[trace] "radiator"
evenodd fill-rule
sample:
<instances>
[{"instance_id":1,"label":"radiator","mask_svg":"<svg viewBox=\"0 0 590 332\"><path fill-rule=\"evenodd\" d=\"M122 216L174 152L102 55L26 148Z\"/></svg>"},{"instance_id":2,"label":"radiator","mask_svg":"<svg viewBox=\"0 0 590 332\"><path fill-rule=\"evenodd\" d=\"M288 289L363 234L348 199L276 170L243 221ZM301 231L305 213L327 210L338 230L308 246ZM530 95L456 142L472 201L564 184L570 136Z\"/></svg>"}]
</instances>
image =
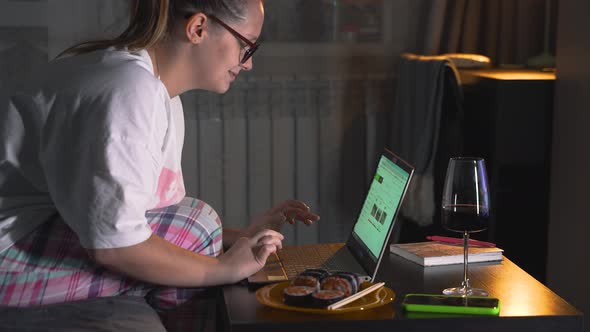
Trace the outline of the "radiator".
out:
<instances>
[{"instance_id":1,"label":"radiator","mask_svg":"<svg viewBox=\"0 0 590 332\"><path fill-rule=\"evenodd\" d=\"M183 172L188 195L202 199L212 205L220 215L225 227L244 227L252 217L285 199L296 198L307 202L322 218L315 226L285 225L282 232L285 236L284 244L304 244L322 242L345 241L358 214L381 150L386 144L393 90L391 77L274 77L242 79L235 82L226 94L221 95L205 92L192 92L181 95L185 111L186 133L183 154Z\"/></svg>"}]
</instances>

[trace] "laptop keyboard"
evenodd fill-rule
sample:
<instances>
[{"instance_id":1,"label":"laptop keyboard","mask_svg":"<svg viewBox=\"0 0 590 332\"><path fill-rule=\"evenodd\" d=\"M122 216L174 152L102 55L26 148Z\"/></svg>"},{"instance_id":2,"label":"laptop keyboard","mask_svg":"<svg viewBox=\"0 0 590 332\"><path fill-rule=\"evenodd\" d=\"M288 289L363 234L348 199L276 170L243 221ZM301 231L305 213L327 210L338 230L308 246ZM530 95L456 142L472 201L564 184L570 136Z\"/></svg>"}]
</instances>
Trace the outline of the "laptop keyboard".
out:
<instances>
[{"instance_id":1,"label":"laptop keyboard","mask_svg":"<svg viewBox=\"0 0 590 332\"><path fill-rule=\"evenodd\" d=\"M283 265L283 267L289 279L291 279L307 269L316 268L321 268L332 271L345 270L342 266L337 265L333 258L338 249L337 247L326 245L311 245L309 246L299 246L291 250L287 247L278 251L277 253Z\"/></svg>"}]
</instances>

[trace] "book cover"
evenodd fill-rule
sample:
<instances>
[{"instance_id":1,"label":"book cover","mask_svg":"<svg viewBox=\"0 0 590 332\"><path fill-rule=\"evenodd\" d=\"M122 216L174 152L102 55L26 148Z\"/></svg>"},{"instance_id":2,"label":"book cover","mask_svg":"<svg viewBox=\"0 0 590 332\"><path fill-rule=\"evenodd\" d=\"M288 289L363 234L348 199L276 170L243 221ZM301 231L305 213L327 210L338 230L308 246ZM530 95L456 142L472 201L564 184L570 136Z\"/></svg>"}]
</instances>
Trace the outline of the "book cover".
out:
<instances>
[{"instance_id":1,"label":"book cover","mask_svg":"<svg viewBox=\"0 0 590 332\"><path fill-rule=\"evenodd\" d=\"M423 266L431 266L457 264L463 264L463 246L456 244L450 244L432 241L425 242L398 244L391 244L390 249L391 253L398 255ZM497 261L502 260L503 250L496 247L487 247L469 246L469 251L468 262L471 263L493 261Z\"/></svg>"}]
</instances>

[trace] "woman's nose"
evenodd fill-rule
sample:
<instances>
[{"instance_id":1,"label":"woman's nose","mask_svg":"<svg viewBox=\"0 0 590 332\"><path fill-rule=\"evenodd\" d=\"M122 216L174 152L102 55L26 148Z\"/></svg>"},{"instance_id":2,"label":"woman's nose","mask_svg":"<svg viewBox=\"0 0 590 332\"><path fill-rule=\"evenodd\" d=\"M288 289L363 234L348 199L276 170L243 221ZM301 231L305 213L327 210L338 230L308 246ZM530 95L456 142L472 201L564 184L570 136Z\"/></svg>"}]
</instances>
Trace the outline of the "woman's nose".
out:
<instances>
[{"instance_id":1,"label":"woman's nose","mask_svg":"<svg viewBox=\"0 0 590 332\"><path fill-rule=\"evenodd\" d=\"M241 63L240 66L242 69L243 70L248 71L252 69L253 67L253 59L251 56L245 63Z\"/></svg>"}]
</instances>

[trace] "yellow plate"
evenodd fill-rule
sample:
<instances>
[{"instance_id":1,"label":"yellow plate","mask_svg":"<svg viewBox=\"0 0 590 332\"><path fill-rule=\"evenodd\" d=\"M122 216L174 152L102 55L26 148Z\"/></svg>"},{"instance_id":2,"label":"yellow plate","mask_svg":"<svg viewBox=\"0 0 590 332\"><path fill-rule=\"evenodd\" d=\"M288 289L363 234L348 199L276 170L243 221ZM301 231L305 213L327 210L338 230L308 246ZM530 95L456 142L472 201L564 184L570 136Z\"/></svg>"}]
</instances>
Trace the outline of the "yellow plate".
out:
<instances>
[{"instance_id":1,"label":"yellow plate","mask_svg":"<svg viewBox=\"0 0 590 332\"><path fill-rule=\"evenodd\" d=\"M384 287L346 305L334 310L330 310L319 308L313 308L285 305L283 298L283 290L289 286L289 281L268 285L257 290L256 295L257 300L263 304L274 308L302 312L320 314L339 314L354 311L366 310L384 305L393 301L395 297L394 293L390 288ZM374 283L364 282L360 289L365 289Z\"/></svg>"}]
</instances>

